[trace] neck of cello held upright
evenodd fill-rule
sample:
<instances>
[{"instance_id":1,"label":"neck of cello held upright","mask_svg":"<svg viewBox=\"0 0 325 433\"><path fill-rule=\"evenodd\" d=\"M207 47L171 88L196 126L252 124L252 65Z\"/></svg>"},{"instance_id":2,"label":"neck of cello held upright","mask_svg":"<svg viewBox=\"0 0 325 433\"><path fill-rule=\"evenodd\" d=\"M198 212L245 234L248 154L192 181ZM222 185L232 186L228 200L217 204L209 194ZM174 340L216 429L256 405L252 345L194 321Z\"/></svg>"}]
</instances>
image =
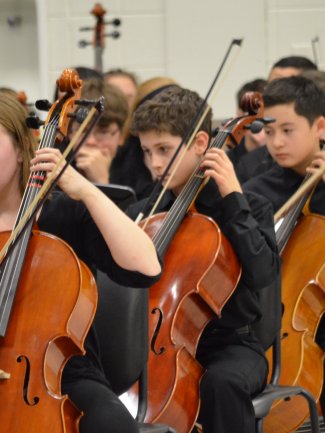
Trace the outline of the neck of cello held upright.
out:
<instances>
[{"instance_id":1,"label":"neck of cello held upright","mask_svg":"<svg viewBox=\"0 0 325 433\"><path fill-rule=\"evenodd\" d=\"M100 47L101 46L95 48L95 68L97 71L102 73L103 71L103 63L102 59L103 49L104 48Z\"/></svg>"}]
</instances>

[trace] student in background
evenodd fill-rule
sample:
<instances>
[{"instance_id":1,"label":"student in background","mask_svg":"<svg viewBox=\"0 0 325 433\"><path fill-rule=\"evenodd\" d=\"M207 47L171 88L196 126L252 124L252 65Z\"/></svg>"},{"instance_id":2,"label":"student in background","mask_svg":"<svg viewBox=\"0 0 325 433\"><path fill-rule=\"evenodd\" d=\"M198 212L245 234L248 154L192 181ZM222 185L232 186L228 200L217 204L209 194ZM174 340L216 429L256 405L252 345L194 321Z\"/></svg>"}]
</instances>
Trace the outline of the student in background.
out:
<instances>
[{"instance_id":1,"label":"student in background","mask_svg":"<svg viewBox=\"0 0 325 433\"><path fill-rule=\"evenodd\" d=\"M268 171L250 180L244 184L245 190L251 190L266 196L272 203L275 212L290 198L302 182L305 176L312 166L314 160L319 162L324 156L324 151L321 151L321 143L324 138L325 130L325 95L321 88L314 82L302 76L293 76L272 81L266 87L263 95L265 107L265 116L274 118L276 121L265 126L266 146L275 163ZM321 195L325 185L321 181L315 191L311 200L310 205L313 212L325 214L324 200L318 197L318 190Z\"/></svg>"},{"instance_id":2,"label":"student in background","mask_svg":"<svg viewBox=\"0 0 325 433\"><path fill-rule=\"evenodd\" d=\"M273 79L292 76L298 75L307 70L317 70L317 65L307 58L302 56L288 56L278 60L278 61L274 63L271 69L268 77L268 81L272 81Z\"/></svg>"},{"instance_id":3,"label":"student in background","mask_svg":"<svg viewBox=\"0 0 325 433\"><path fill-rule=\"evenodd\" d=\"M275 118L275 122L265 126L266 144L269 152L276 163L271 169L242 185L244 190L253 191L263 195L271 201L275 212L290 198L299 187L307 174L315 171L320 165L325 163L325 151L320 148L325 136L325 90L304 76L293 76L286 78L278 79L269 83L265 89L264 93L265 115ZM310 211L316 214L325 215L325 174L313 191L309 204ZM316 339L317 343L325 350L325 316L323 316L318 327ZM323 414L325 414L325 388L324 385L321 400Z\"/></svg>"},{"instance_id":4,"label":"student in background","mask_svg":"<svg viewBox=\"0 0 325 433\"><path fill-rule=\"evenodd\" d=\"M104 97L104 111L99 121L95 126L83 145L77 153L75 163L76 168L91 182L98 183L107 184L111 182L110 175L110 167L119 147L122 143L124 128L128 115L128 108L126 100L121 91L115 87L108 84L103 79L89 79L84 84L82 88L82 98L91 100L98 99L102 96ZM72 123L71 134L79 127L76 121ZM84 110L81 107L80 111Z\"/></svg>"},{"instance_id":5,"label":"student in background","mask_svg":"<svg viewBox=\"0 0 325 433\"><path fill-rule=\"evenodd\" d=\"M104 78L106 82L118 88L122 91L126 98L130 109L131 109L134 103L137 94L138 86L138 81L135 74L122 69L113 69L108 71L104 74Z\"/></svg>"},{"instance_id":6,"label":"student in background","mask_svg":"<svg viewBox=\"0 0 325 433\"><path fill-rule=\"evenodd\" d=\"M253 134L249 131L245 134L245 138L242 143L234 149L230 150L228 155L235 166L236 173L241 183L244 183L253 177L262 173L269 169L273 165L273 161L268 152L267 147L263 146L265 143L265 135L263 129L259 134ZM278 78L292 76L302 74L305 72L317 72L317 66L307 58L300 56L289 56L281 59L274 64L271 69L268 77L268 81ZM240 98L245 91L257 91L262 92L267 82L261 78L247 83L237 92L237 103L239 107Z\"/></svg>"}]
</instances>

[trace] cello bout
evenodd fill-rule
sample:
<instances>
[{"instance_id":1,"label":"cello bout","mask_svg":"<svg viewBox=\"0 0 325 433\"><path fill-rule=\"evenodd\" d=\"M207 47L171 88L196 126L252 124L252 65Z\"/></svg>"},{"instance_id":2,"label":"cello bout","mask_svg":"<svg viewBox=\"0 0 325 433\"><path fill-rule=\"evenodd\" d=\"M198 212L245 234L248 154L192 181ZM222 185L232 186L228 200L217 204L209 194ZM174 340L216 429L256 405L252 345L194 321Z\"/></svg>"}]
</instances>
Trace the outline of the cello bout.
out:
<instances>
[{"instance_id":1,"label":"cello bout","mask_svg":"<svg viewBox=\"0 0 325 433\"><path fill-rule=\"evenodd\" d=\"M3 372L0 387L1 402L0 407L1 431L13 433L41 433L52 431L56 433L78 433L78 425L81 414L66 396L61 394L61 378L64 367L69 358L74 355L84 354L83 344L95 313L97 298L97 291L94 279L88 268L78 260L75 254L67 244L55 237L39 232L33 232L27 253L5 336L0 338L0 365ZM0 240L2 245L9 234L0 233Z\"/></svg>"}]
</instances>

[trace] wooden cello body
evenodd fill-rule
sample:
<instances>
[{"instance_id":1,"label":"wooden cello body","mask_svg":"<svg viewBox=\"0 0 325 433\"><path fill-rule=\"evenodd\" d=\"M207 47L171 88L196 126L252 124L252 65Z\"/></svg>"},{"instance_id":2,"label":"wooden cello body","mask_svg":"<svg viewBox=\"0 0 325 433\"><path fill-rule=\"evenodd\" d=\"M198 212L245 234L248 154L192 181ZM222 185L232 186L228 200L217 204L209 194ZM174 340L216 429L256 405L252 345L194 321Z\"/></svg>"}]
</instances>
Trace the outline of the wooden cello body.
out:
<instances>
[{"instance_id":1,"label":"wooden cello body","mask_svg":"<svg viewBox=\"0 0 325 433\"><path fill-rule=\"evenodd\" d=\"M70 247L62 241L50 235L34 231L31 237L30 243L5 337L0 337L0 365L5 372L10 374L10 379L0 381L1 402L0 407L1 431L13 433L42 433L46 431L52 431L56 433L78 433L78 427L80 414L67 397L61 395L61 378L64 365L72 355L84 353L83 343L95 313L97 294L94 278L86 266L80 262ZM8 237L5 232L0 234L1 246Z\"/></svg>"},{"instance_id":2,"label":"wooden cello body","mask_svg":"<svg viewBox=\"0 0 325 433\"><path fill-rule=\"evenodd\" d=\"M0 407L1 431L13 433L42 433L46 432L65 433L78 433L80 413L66 397L61 395L61 380L64 367L70 356L84 354L83 344L95 313L97 301L97 291L94 279L87 267L77 257L71 248L63 241L54 236L33 230L35 216L42 203L40 196L45 199L45 193L42 187L46 177L44 171L31 172L24 191L12 233L0 232L0 239L0 367L3 372L0 379L0 388L1 402ZM53 147L60 133L64 136L67 130L69 122L76 108L75 99L80 92L81 82L75 71L65 69L58 84L64 96L52 106L39 147Z\"/></svg>"},{"instance_id":3,"label":"wooden cello body","mask_svg":"<svg viewBox=\"0 0 325 433\"><path fill-rule=\"evenodd\" d=\"M320 215L308 214L301 217L288 242L282 255L283 266L282 279L282 296L284 308L282 323L282 342L281 346L282 356L280 384L291 385L301 385L312 393L317 400L319 398L323 384L323 365L324 353L315 341L315 337L318 325L325 308L325 217ZM292 397L291 401L280 401L273 406L271 412L265 419L264 430L267 433L279 432L284 433L295 431L308 415L309 411L305 399L298 397Z\"/></svg>"},{"instance_id":4,"label":"wooden cello body","mask_svg":"<svg viewBox=\"0 0 325 433\"><path fill-rule=\"evenodd\" d=\"M148 406L145 421L168 423L180 433L190 432L196 420L199 407L199 383L204 370L195 359L198 340L206 324L217 314L221 313L222 308L236 287L241 273L240 266L231 246L212 219L200 214L189 212L170 244L165 256L165 270L160 281L150 288L149 307L149 334L151 342L148 364ZM152 236L163 222L164 214L158 214L151 218L146 230Z\"/></svg>"}]
</instances>

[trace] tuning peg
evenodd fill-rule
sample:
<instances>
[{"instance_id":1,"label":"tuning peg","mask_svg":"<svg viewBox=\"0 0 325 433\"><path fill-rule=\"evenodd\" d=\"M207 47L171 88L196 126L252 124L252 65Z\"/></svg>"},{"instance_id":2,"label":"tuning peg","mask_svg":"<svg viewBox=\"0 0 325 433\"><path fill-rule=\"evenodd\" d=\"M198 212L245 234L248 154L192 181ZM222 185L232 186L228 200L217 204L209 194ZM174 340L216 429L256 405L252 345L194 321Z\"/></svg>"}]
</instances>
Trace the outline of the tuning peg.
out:
<instances>
[{"instance_id":1,"label":"tuning peg","mask_svg":"<svg viewBox=\"0 0 325 433\"><path fill-rule=\"evenodd\" d=\"M28 127L28 128L33 129L39 129L40 127L41 126L45 124L45 122L39 119L39 117L34 116L30 116L26 118L26 123Z\"/></svg>"},{"instance_id":2,"label":"tuning peg","mask_svg":"<svg viewBox=\"0 0 325 433\"><path fill-rule=\"evenodd\" d=\"M258 133L263 129L265 124L268 124L273 122L276 120L273 118L268 117L264 118L260 118L253 121L250 125L246 125L244 128L244 129L248 129L254 134Z\"/></svg>"},{"instance_id":3,"label":"tuning peg","mask_svg":"<svg viewBox=\"0 0 325 433\"><path fill-rule=\"evenodd\" d=\"M78 29L81 31L90 31L94 30L94 27L82 27Z\"/></svg>"},{"instance_id":4,"label":"tuning peg","mask_svg":"<svg viewBox=\"0 0 325 433\"><path fill-rule=\"evenodd\" d=\"M51 109L52 105L49 101L44 99L45 100L37 100L35 103L36 108L41 111L49 111Z\"/></svg>"},{"instance_id":5,"label":"tuning peg","mask_svg":"<svg viewBox=\"0 0 325 433\"><path fill-rule=\"evenodd\" d=\"M116 27L121 25L121 20L117 18L114 19L110 21L105 21L105 25L112 25L116 26Z\"/></svg>"},{"instance_id":6,"label":"tuning peg","mask_svg":"<svg viewBox=\"0 0 325 433\"><path fill-rule=\"evenodd\" d=\"M274 118L268 117L264 117L266 118L262 118L261 121L265 124L267 124L275 122L276 119Z\"/></svg>"},{"instance_id":7,"label":"tuning peg","mask_svg":"<svg viewBox=\"0 0 325 433\"><path fill-rule=\"evenodd\" d=\"M74 113L70 113L69 112L68 117L73 119L77 121L80 124L84 121L87 116L89 112L89 110L85 107L79 107Z\"/></svg>"},{"instance_id":8,"label":"tuning peg","mask_svg":"<svg viewBox=\"0 0 325 433\"><path fill-rule=\"evenodd\" d=\"M75 103L76 105L83 106L95 105L97 102L97 100L83 99L79 99L81 100L76 100Z\"/></svg>"},{"instance_id":9,"label":"tuning peg","mask_svg":"<svg viewBox=\"0 0 325 433\"><path fill-rule=\"evenodd\" d=\"M89 45L92 45L92 42L88 42L84 40L80 40L78 43L79 47L82 48L83 48Z\"/></svg>"},{"instance_id":10,"label":"tuning peg","mask_svg":"<svg viewBox=\"0 0 325 433\"><path fill-rule=\"evenodd\" d=\"M264 127L264 123L261 118L257 120L255 120L250 124L245 126L244 129L248 129L254 134L259 133Z\"/></svg>"},{"instance_id":11,"label":"tuning peg","mask_svg":"<svg viewBox=\"0 0 325 433\"><path fill-rule=\"evenodd\" d=\"M110 33L103 35L106 37L110 37L114 39L116 39L120 37L120 32L116 31L114 31Z\"/></svg>"}]
</instances>

